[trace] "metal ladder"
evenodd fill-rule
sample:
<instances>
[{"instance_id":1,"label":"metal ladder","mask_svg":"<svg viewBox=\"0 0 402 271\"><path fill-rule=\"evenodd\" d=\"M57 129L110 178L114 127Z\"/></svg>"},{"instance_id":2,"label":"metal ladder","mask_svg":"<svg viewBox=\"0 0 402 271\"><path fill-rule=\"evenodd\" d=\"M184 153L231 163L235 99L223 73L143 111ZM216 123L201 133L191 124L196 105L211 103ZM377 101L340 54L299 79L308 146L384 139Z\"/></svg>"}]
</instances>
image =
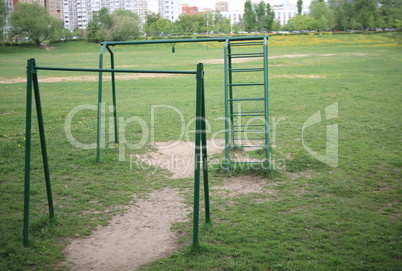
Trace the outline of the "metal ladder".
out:
<instances>
[{"instance_id":1,"label":"metal ladder","mask_svg":"<svg viewBox=\"0 0 402 271\"><path fill-rule=\"evenodd\" d=\"M237 164L262 164L264 169L269 169L269 130L268 107L268 50L267 43L268 37L262 37L261 40L240 41L232 40L228 38L225 43L224 51L225 99L225 170L228 175L231 169L235 169ZM248 158L246 151L257 150L265 152L265 159L255 159Z\"/></svg>"}]
</instances>

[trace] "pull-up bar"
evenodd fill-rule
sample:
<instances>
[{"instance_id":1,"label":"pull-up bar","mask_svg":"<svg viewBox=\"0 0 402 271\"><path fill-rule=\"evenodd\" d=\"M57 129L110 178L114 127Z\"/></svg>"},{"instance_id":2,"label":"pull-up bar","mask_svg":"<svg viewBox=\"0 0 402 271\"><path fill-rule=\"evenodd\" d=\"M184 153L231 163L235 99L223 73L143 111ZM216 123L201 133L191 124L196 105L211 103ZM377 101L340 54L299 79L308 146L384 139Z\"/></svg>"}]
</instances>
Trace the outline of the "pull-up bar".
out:
<instances>
[{"instance_id":1,"label":"pull-up bar","mask_svg":"<svg viewBox=\"0 0 402 271\"><path fill-rule=\"evenodd\" d=\"M262 40L267 37L265 36L251 36L247 37L230 37L212 38L190 39L180 39L158 40L149 40L127 41L109 41L101 42L101 45L111 46L118 45L141 44L151 44L172 43L184 43L205 42L226 42L227 40L234 41L241 41Z\"/></svg>"},{"instance_id":2,"label":"pull-up bar","mask_svg":"<svg viewBox=\"0 0 402 271\"><path fill-rule=\"evenodd\" d=\"M114 53L111 47L117 45L130 45L153 44L164 44L168 43L172 44L172 52L175 53L175 43L189 43L212 42L244 41L249 45L253 43L259 43L256 41L264 41L268 36L245 36L243 37L225 37L213 38L191 39L179 39L157 40L148 40L126 41L107 41L101 42L102 46L99 55L99 69L103 69L103 57L106 50L110 53L110 71L115 69ZM101 156L101 128L102 124L101 119L103 92L103 77L102 72L99 73L98 88L98 105L97 128L96 162L100 164ZM113 108L114 129L115 143L119 143L117 109L117 100L115 80L115 76L114 71L111 71L112 96Z\"/></svg>"},{"instance_id":3,"label":"pull-up bar","mask_svg":"<svg viewBox=\"0 0 402 271\"><path fill-rule=\"evenodd\" d=\"M27 65L26 127L25 156L24 202L23 227L23 245L28 247L29 231L30 186L30 176L31 170L30 165L31 161L32 121L32 108L33 94L35 100L41 147L44 171L50 219L54 218L54 210L47 151L44 125L41 101L40 96L37 70L97 72L101 75L103 72L120 73L154 73L177 74L196 74L196 110L195 159L194 182L194 202L193 225L193 245L198 246L199 211L201 163L203 171L204 194L206 223L210 222L209 191L208 176L207 153L205 113L204 82L204 74L203 63L198 63L196 71L177 71L155 70L142 70L108 69L97 69L46 67L42 67L36 66L35 59L29 59ZM98 119L102 116L98 112Z\"/></svg>"}]
</instances>

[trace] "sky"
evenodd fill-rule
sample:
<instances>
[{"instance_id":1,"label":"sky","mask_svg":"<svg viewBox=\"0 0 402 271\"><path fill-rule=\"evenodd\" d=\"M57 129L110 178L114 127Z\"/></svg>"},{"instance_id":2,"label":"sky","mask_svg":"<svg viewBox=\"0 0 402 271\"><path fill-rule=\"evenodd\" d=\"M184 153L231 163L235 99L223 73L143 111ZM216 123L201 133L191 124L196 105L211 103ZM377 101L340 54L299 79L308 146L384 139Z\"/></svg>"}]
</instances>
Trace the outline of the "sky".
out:
<instances>
[{"instance_id":1,"label":"sky","mask_svg":"<svg viewBox=\"0 0 402 271\"><path fill-rule=\"evenodd\" d=\"M221 1L228 2L229 4L229 10L243 10L244 8L244 2L247 0L193 0L181 0L183 5L184 4L188 4L191 6L197 6L201 11L203 7L204 8L210 8L215 9L215 3ZM265 0L265 2L269 3L272 5L277 4L281 4L283 0ZM303 0L303 6L308 6L311 0ZM297 0L289 0L290 3L296 4ZM261 0L252 0L252 2L258 3Z\"/></svg>"}]
</instances>

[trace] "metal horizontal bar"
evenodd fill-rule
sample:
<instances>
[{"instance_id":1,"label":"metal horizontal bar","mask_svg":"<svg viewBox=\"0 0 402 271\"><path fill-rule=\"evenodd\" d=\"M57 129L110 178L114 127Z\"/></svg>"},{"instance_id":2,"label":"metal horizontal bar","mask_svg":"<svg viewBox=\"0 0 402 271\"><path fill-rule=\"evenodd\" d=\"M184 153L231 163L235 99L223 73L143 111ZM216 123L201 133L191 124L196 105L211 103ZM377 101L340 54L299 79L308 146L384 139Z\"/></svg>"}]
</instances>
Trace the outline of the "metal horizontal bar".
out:
<instances>
[{"instance_id":1,"label":"metal horizontal bar","mask_svg":"<svg viewBox=\"0 0 402 271\"><path fill-rule=\"evenodd\" d=\"M263 43L261 42L237 42L235 43L230 43L230 46L248 46L263 45Z\"/></svg>"},{"instance_id":2,"label":"metal horizontal bar","mask_svg":"<svg viewBox=\"0 0 402 271\"><path fill-rule=\"evenodd\" d=\"M258 148L256 147L260 148L264 148L262 147L266 148L266 146L264 145L261 146L257 145L250 145L252 146L246 145L235 145L233 146L229 146L229 148L237 148L241 147L250 148Z\"/></svg>"},{"instance_id":3,"label":"metal horizontal bar","mask_svg":"<svg viewBox=\"0 0 402 271\"><path fill-rule=\"evenodd\" d=\"M229 71L236 72L249 72L264 71L264 68L245 68L243 69L228 69Z\"/></svg>"},{"instance_id":4,"label":"metal horizontal bar","mask_svg":"<svg viewBox=\"0 0 402 271\"><path fill-rule=\"evenodd\" d=\"M265 55L262 53L247 53L245 54L229 54L227 55L231 57L232 58L244 58L261 57Z\"/></svg>"},{"instance_id":5,"label":"metal horizontal bar","mask_svg":"<svg viewBox=\"0 0 402 271\"><path fill-rule=\"evenodd\" d=\"M230 116L265 116L265 114L230 114L232 115L227 115Z\"/></svg>"},{"instance_id":6,"label":"metal horizontal bar","mask_svg":"<svg viewBox=\"0 0 402 271\"><path fill-rule=\"evenodd\" d=\"M240 99L241 98L237 99L228 99L228 101L255 101L266 100L263 98L244 98Z\"/></svg>"},{"instance_id":7,"label":"metal horizontal bar","mask_svg":"<svg viewBox=\"0 0 402 271\"><path fill-rule=\"evenodd\" d=\"M246 111L244 112L233 112L233 114L237 114L246 113L244 114L251 113L265 113L265 111Z\"/></svg>"},{"instance_id":8,"label":"metal horizontal bar","mask_svg":"<svg viewBox=\"0 0 402 271\"><path fill-rule=\"evenodd\" d=\"M241 83L237 84L228 84L228 86L261 86L265 84L263 83L244 83L240 84Z\"/></svg>"},{"instance_id":9,"label":"metal horizontal bar","mask_svg":"<svg viewBox=\"0 0 402 271\"><path fill-rule=\"evenodd\" d=\"M233 127L261 127L266 125L233 125Z\"/></svg>"},{"instance_id":10,"label":"metal horizontal bar","mask_svg":"<svg viewBox=\"0 0 402 271\"><path fill-rule=\"evenodd\" d=\"M266 138L235 138L232 140L261 140Z\"/></svg>"},{"instance_id":11,"label":"metal horizontal bar","mask_svg":"<svg viewBox=\"0 0 402 271\"><path fill-rule=\"evenodd\" d=\"M40 70L62 71L72 71L93 72L107 72L128 73L151 73L172 74L197 74L197 71L179 71L159 70L139 70L119 69L95 69L75 68L69 68L49 67L33 67L33 69Z\"/></svg>"},{"instance_id":12,"label":"metal horizontal bar","mask_svg":"<svg viewBox=\"0 0 402 271\"><path fill-rule=\"evenodd\" d=\"M241 162L229 161L229 163L234 164L262 164L266 162L262 161L257 161L259 162L254 161L244 162L246 161Z\"/></svg>"},{"instance_id":13,"label":"metal horizontal bar","mask_svg":"<svg viewBox=\"0 0 402 271\"><path fill-rule=\"evenodd\" d=\"M265 130L230 130L227 132L268 132Z\"/></svg>"},{"instance_id":14,"label":"metal horizontal bar","mask_svg":"<svg viewBox=\"0 0 402 271\"><path fill-rule=\"evenodd\" d=\"M150 44L171 43L181 43L202 42L224 42L228 40L231 41L257 40L263 40L264 38L268 38L268 36L248 36L246 37L229 37L213 38L191 39L181 39L159 40L152 40L130 41L109 41L101 42L101 45L111 46L118 45L125 45L146 44Z\"/></svg>"}]
</instances>

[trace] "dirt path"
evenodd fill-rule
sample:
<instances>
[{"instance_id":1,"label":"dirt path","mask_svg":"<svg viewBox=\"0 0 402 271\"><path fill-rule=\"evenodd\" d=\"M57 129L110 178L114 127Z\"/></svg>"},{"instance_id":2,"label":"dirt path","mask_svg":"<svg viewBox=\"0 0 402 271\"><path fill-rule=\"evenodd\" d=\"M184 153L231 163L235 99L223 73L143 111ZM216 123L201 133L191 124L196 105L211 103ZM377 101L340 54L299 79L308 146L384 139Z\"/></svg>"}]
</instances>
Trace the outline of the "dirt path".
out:
<instances>
[{"instance_id":1,"label":"dirt path","mask_svg":"<svg viewBox=\"0 0 402 271\"><path fill-rule=\"evenodd\" d=\"M65 254L67 258L67 262L62 264L69 266L71 270L83 271L90 270L108 271L119 270L135 270L141 265L169 255L175 252L177 248L177 235L171 231L172 224L179 221L185 221L189 212L182 200L177 191L170 189L166 189L161 191L155 191L149 195L147 199L140 200L125 214L114 217L108 226L100 228L96 231L88 238L74 240L65 250Z\"/></svg>"},{"instance_id":2,"label":"dirt path","mask_svg":"<svg viewBox=\"0 0 402 271\"><path fill-rule=\"evenodd\" d=\"M179 221L187 221L191 208L183 204L183 199L178 192L172 189L165 189L161 191L154 191L145 199L138 200L125 214L114 217L108 226L100 228L84 239L76 239L64 250L67 260L60 265L68 266L72 271L97 270L111 271L118 270L135 270L141 265L168 256L173 253L179 248L177 235L171 229L172 224ZM158 151L137 157L142 162L166 169L172 172L171 178L191 178L194 173L194 145L190 142L161 142L156 144ZM254 176L227 177L220 186L211 187L211 197L223 197L230 200L240 194L251 193L263 193L268 195L273 193L266 188L267 180ZM208 141L209 157L220 156L224 149L224 140Z\"/></svg>"}]
</instances>

